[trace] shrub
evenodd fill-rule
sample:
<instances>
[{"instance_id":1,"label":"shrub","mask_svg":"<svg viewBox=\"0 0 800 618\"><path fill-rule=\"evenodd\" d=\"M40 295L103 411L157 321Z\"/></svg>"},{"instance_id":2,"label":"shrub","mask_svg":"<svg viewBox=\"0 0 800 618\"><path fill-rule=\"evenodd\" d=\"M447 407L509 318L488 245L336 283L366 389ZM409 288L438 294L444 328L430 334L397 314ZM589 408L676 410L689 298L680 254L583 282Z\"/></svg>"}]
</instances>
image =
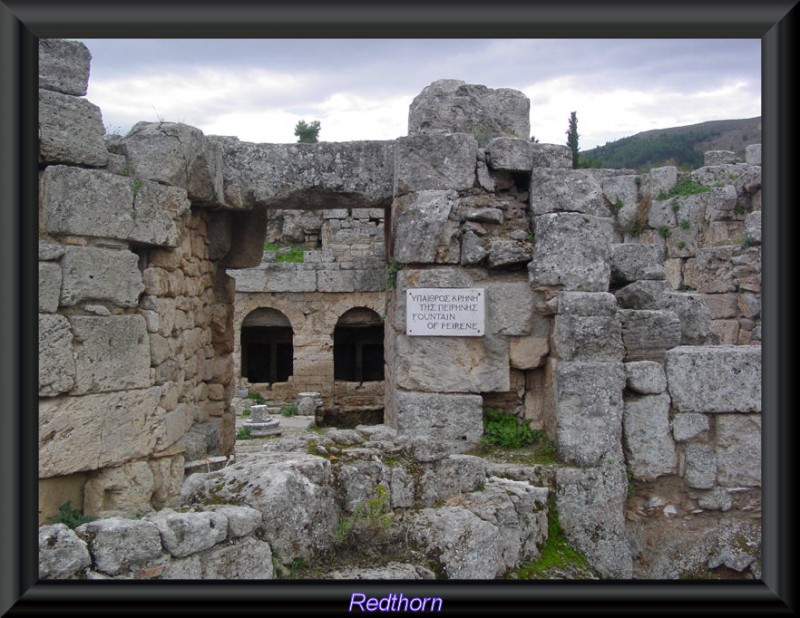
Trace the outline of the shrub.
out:
<instances>
[{"instance_id":1,"label":"shrub","mask_svg":"<svg viewBox=\"0 0 800 618\"><path fill-rule=\"evenodd\" d=\"M291 417L297 415L298 407L298 403L293 403L282 408L281 413L284 417Z\"/></svg>"},{"instance_id":2,"label":"shrub","mask_svg":"<svg viewBox=\"0 0 800 618\"><path fill-rule=\"evenodd\" d=\"M520 448L534 442L533 434L528 423L514 416L500 410L488 409L484 415L484 435L481 442L488 445L495 445L510 448Z\"/></svg>"},{"instance_id":3,"label":"shrub","mask_svg":"<svg viewBox=\"0 0 800 618\"><path fill-rule=\"evenodd\" d=\"M251 427L243 427L238 430L236 436L236 440L244 440L253 439L251 432Z\"/></svg>"},{"instance_id":4,"label":"shrub","mask_svg":"<svg viewBox=\"0 0 800 618\"><path fill-rule=\"evenodd\" d=\"M262 405L266 404L266 400L264 398L260 393L248 391L247 398L252 400L255 404Z\"/></svg>"},{"instance_id":5,"label":"shrub","mask_svg":"<svg viewBox=\"0 0 800 618\"><path fill-rule=\"evenodd\" d=\"M80 510L71 507L70 501L68 501L59 506L59 514L53 523L61 523L73 529L85 523L94 521L94 517L83 515Z\"/></svg>"}]
</instances>

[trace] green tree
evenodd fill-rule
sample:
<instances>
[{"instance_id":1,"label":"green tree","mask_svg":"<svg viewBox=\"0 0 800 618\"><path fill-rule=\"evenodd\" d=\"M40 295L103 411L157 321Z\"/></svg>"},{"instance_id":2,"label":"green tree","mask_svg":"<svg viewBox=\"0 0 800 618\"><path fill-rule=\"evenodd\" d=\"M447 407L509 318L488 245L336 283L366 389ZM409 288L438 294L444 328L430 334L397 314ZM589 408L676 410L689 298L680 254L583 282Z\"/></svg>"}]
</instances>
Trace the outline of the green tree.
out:
<instances>
[{"instance_id":1,"label":"green tree","mask_svg":"<svg viewBox=\"0 0 800 618\"><path fill-rule=\"evenodd\" d=\"M579 165L579 135L577 129L577 117L576 112L572 111L570 115L569 122L569 127L566 132L567 138L567 146L571 149L572 155L572 163L573 169L577 169Z\"/></svg>"},{"instance_id":2,"label":"green tree","mask_svg":"<svg viewBox=\"0 0 800 618\"><path fill-rule=\"evenodd\" d=\"M317 143L320 130L320 122L315 120L308 124L305 120L299 120L295 126L294 135L298 137L298 143Z\"/></svg>"}]
</instances>

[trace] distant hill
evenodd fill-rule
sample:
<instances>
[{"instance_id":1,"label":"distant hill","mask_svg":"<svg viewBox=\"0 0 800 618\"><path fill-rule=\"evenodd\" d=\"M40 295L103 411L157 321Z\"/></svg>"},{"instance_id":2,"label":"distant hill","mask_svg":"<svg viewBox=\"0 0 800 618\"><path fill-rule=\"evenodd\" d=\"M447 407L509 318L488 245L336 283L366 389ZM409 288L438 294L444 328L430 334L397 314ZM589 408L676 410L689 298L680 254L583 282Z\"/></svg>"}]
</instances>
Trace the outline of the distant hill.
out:
<instances>
[{"instance_id":1,"label":"distant hill","mask_svg":"<svg viewBox=\"0 0 800 618\"><path fill-rule=\"evenodd\" d=\"M744 160L746 145L761 143L761 117L748 119L713 121L692 125L652 130L610 142L579 154L579 167L626 168L644 172L653 167L673 165L683 169L694 169L703 165L703 153L710 150L731 150Z\"/></svg>"}]
</instances>

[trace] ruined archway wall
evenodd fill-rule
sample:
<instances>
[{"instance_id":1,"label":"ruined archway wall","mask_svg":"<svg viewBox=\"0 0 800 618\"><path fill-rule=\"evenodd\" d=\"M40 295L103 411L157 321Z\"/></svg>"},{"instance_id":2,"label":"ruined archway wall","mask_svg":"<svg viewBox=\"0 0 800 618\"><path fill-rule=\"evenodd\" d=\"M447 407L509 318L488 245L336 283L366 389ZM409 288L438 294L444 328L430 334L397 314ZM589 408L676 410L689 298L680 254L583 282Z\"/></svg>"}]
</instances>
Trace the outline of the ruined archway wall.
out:
<instances>
[{"instance_id":1,"label":"ruined archway wall","mask_svg":"<svg viewBox=\"0 0 800 618\"><path fill-rule=\"evenodd\" d=\"M377 291L341 293L312 292L304 293L236 292L233 327L237 335L234 345L234 374L238 383L252 391L258 392L270 400L289 402L296 401L298 392L319 392L323 400L323 408L332 409L334 392L333 333L339 318L348 310L360 307L371 309L381 316L385 315L385 293ZM272 385L271 390L262 390L241 377L241 343L239 335L242 323L249 313L263 307L275 309L285 314L291 323L293 331L294 361L294 373L288 382Z\"/></svg>"},{"instance_id":2,"label":"ruined archway wall","mask_svg":"<svg viewBox=\"0 0 800 618\"><path fill-rule=\"evenodd\" d=\"M237 229L247 222L248 212L224 201L222 152L196 129L175 123L139 123L125 138L105 136L99 109L84 98L89 72L89 52L80 42L43 40L40 45L40 74L39 411L40 520L50 520L65 501L91 515L136 514L177 501L184 475L184 461L232 452L235 422L229 403L232 395L234 283L223 267ZM254 241L260 250L263 237Z\"/></svg>"}]
</instances>

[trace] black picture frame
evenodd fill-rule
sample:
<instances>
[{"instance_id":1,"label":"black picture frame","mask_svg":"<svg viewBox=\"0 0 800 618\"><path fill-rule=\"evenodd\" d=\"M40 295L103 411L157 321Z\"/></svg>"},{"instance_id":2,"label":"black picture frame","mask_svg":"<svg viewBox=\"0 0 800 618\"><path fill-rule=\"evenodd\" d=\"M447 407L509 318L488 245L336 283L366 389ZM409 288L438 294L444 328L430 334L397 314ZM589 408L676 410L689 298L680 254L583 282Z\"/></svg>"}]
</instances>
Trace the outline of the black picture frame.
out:
<instances>
[{"instance_id":1,"label":"black picture frame","mask_svg":"<svg viewBox=\"0 0 800 618\"><path fill-rule=\"evenodd\" d=\"M794 330L790 302L793 287L795 196L794 177L796 48L798 13L795 0L764 0L760 2L664 1L652 2L509 2L468 5L438 1L333 5L305 1L209 3L141 0L136 2L0 0L0 282L2 286L0 422L0 567L0 614L139 614L151 611L193 615L240 614L290 615L312 613L323 616L345 614L352 591L376 596L402 592L407 596L440 596L447 615L654 613L665 615L690 610L698 613L750 615L794 612L794 470L791 342ZM143 37L154 38L319 37L412 38L759 38L762 42L763 254L763 576L761 581L602 582L265 582L39 582L37 576L37 355L36 351L37 277L37 38Z\"/></svg>"}]
</instances>

